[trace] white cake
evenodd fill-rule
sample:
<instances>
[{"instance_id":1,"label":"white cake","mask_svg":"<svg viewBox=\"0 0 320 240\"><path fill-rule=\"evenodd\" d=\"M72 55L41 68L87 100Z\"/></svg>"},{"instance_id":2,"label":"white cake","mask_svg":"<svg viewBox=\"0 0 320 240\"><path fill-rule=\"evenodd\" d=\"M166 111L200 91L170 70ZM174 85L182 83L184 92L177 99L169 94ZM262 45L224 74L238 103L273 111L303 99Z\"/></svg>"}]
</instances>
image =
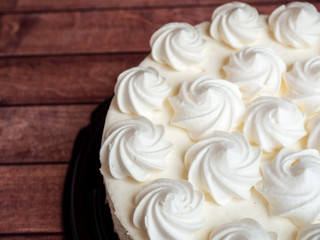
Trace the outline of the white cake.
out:
<instances>
[{"instance_id":1,"label":"white cake","mask_svg":"<svg viewBox=\"0 0 320 240\"><path fill-rule=\"evenodd\" d=\"M101 169L116 230L121 240L204 239L278 239L282 240L305 239L320 239L320 18L320 14L312 4L299 2L280 6L269 16L261 15L252 7L244 3L235 2L220 6L213 13L211 21L201 23L194 27L186 23L168 23L154 33L150 40L151 54L135 68L125 70L118 78L113 99L107 114L100 153Z\"/></svg>"}]
</instances>

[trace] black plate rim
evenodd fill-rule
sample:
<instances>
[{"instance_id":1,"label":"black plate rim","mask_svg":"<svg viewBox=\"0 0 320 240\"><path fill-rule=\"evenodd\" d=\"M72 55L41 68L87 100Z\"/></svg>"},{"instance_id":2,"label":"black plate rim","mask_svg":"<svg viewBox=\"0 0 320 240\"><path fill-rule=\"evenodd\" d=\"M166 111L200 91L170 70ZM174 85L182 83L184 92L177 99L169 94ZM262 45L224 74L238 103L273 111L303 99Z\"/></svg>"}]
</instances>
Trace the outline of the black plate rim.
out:
<instances>
[{"instance_id":1,"label":"black plate rim","mask_svg":"<svg viewBox=\"0 0 320 240\"><path fill-rule=\"evenodd\" d=\"M111 103L112 97L110 97L96 108L92 114L90 124L86 127L80 130L74 143L72 156L67 173L65 181L63 197L63 218L64 238L68 240L85 240L89 239L106 240L114 240L118 238L114 231L112 219L109 207L105 202L105 190L102 176L99 171L100 165L99 156L99 152L102 136L105 119L106 114Z\"/></svg>"}]
</instances>

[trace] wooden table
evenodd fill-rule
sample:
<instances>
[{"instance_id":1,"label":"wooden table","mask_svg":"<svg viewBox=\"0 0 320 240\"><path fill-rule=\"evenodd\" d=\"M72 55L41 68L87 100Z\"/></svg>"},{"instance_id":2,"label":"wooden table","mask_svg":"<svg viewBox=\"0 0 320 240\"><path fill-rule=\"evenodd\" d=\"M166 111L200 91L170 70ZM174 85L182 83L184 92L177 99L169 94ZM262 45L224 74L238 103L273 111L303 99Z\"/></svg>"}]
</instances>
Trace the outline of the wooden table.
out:
<instances>
[{"instance_id":1,"label":"wooden table","mask_svg":"<svg viewBox=\"0 0 320 240\"><path fill-rule=\"evenodd\" d=\"M184 21L194 24L210 19L213 10L225 1L193 0L122 0L52 0L48 1L28 0L0 0L0 121L0 238L7 240L38 239L63 239L62 214L62 206L63 188L75 138L80 129L89 123L90 114L102 101L113 94L113 88L118 74L128 68L136 66L150 51L149 38L154 31L167 22ZM261 13L269 13L284 1L272 0L249 0ZM312 2L320 9L320 4L317 0Z\"/></svg>"}]
</instances>

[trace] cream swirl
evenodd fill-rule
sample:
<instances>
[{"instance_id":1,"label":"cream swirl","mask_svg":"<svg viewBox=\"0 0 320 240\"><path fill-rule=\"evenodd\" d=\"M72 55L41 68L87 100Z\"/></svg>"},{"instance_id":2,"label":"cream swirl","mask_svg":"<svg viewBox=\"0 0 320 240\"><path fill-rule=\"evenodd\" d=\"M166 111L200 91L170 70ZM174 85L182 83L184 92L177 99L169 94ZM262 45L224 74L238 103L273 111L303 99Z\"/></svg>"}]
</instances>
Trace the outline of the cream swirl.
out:
<instances>
[{"instance_id":1,"label":"cream swirl","mask_svg":"<svg viewBox=\"0 0 320 240\"><path fill-rule=\"evenodd\" d=\"M230 82L220 79L216 79L209 75L204 75L192 82L184 81L182 84L178 95L169 99L169 100L173 107L175 112L170 122L175 125L186 129L191 139L201 139L209 136L216 130L229 131L233 127L241 125L244 111L244 106L241 98L241 94L237 86Z\"/></svg>"},{"instance_id":2,"label":"cream swirl","mask_svg":"<svg viewBox=\"0 0 320 240\"><path fill-rule=\"evenodd\" d=\"M172 150L172 144L166 141L165 136L165 128L161 125L155 125L145 117L139 116L128 120L124 120L114 123L106 132L105 139L100 150L100 156L102 168L108 167L112 176L117 179L122 179L129 176L138 181L145 181L153 170L164 170L166 167L165 157Z\"/></svg>"},{"instance_id":3,"label":"cream swirl","mask_svg":"<svg viewBox=\"0 0 320 240\"><path fill-rule=\"evenodd\" d=\"M297 226L305 226L320 218L320 159L319 152L314 149L305 149L298 152L294 152L284 147L276 156L274 160L262 163L263 181L257 188L263 195L269 203L269 210L272 215L276 215L285 216L291 219Z\"/></svg>"},{"instance_id":4,"label":"cream swirl","mask_svg":"<svg viewBox=\"0 0 320 240\"><path fill-rule=\"evenodd\" d=\"M306 116L298 109L296 105L289 100L266 96L258 98L247 107L245 123L244 122L243 131L244 135L248 138L251 143L259 144L264 151L271 152L282 147L289 146L295 143L304 136L307 134L304 128L304 124Z\"/></svg>"},{"instance_id":5,"label":"cream swirl","mask_svg":"<svg viewBox=\"0 0 320 240\"><path fill-rule=\"evenodd\" d=\"M234 132L232 133L217 131L212 137L199 141L188 149L185 156L185 163L189 169L188 180L204 192L209 192L213 199L220 205L224 205L230 202L231 198L236 198L249 199L251 189L256 183L262 179L260 173L260 160L262 152L260 148L251 146L245 138L240 132Z\"/></svg>"},{"instance_id":6,"label":"cream swirl","mask_svg":"<svg viewBox=\"0 0 320 240\"><path fill-rule=\"evenodd\" d=\"M275 38L282 44L297 48L302 48L311 46L320 39L320 14L317 10L311 3L303 2L293 2L286 5L282 5L273 11L268 20L270 28L273 32Z\"/></svg>"},{"instance_id":7,"label":"cream swirl","mask_svg":"<svg viewBox=\"0 0 320 240\"><path fill-rule=\"evenodd\" d=\"M168 23L156 31L152 36L150 40L150 44L152 49L151 54L154 60L160 63L167 64L176 70L182 70L186 69L189 65L201 62L203 59L201 52L202 52L205 46L205 40L201 36L200 32L193 26L187 23Z\"/></svg>"},{"instance_id":8,"label":"cream swirl","mask_svg":"<svg viewBox=\"0 0 320 240\"><path fill-rule=\"evenodd\" d=\"M139 192L135 199L135 203L137 204L133 217L133 222L136 227L146 230L150 239L153 240L182 239L192 239L194 230L195 231L202 227L204 223L203 218L202 211L204 204L204 197L201 192L195 191L191 183L184 180L177 180L161 178L152 182Z\"/></svg>"},{"instance_id":9,"label":"cream swirl","mask_svg":"<svg viewBox=\"0 0 320 240\"><path fill-rule=\"evenodd\" d=\"M132 113L140 115L146 115L153 110L157 109L161 109L164 101L170 92L171 88L159 74L156 70L150 67L135 67L125 71L119 75L117 82L115 86L115 97L116 97L118 106L121 112L126 113Z\"/></svg>"},{"instance_id":10,"label":"cream swirl","mask_svg":"<svg viewBox=\"0 0 320 240\"><path fill-rule=\"evenodd\" d=\"M231 223L229 223L222 225L216 229L212 232L209 239L212 240L240 240L238 239L245 240L275 240L277 239L277 235L275 233L271 232L266 232L263 228L258 222L253 219L249 218L245 218Z\"/></svg>"},{"instance_id":11,"label":"cream swirl","mask_svg":"<svg viewBox=\"0 0 320 240\"><path fill-rule=\"evenodd\" d=\"M236 84L242 93L244 98L250 98L259 95L275 95L280 89L282 79L282 75L286 70L286 66L284 62L272 49L264 47L243 47L238 53L234 53L230 56L228 64L223 67L223 68L226 73L226 79Z\"/></svg>"},{"instance_id":12,"label":"cream swirl","mask_svg":"<svg viewBox=\"0 0 320 240\"><path fill-rule=\"evenodd\" d=\"M310 134L308 138L307 147L310 148L314 148L320 151L320 114L319 114L315 116L308 122L307 129L308 130Z\"/></svg>"},{"instance_id":13,"label":"cream swirl","mask_svg":"<svg viewBox=\"0 0 320 240\"><path fill-rule=\"evenodd\" d=\"M256 9L245 3L239 2L232 2L219 6L213 13L210 28L210 34L213 38L217 40L222 41L234 48L240 48L246 44L255 41L258 37L258 33L262 30L262 26L259 22L259 15Z\"/></svg>"},{"instance_id":14,"label":"cream swirl","mask_svg":"<svg viewBox=\"0 0 320 240\"><path fill-rule=\"evenodd\" d=\"M310 114L315 112L320 111L320 55L319 55L312 58L305 62L297 61L294 65L293 69L285 75L286 82L288 87L288 92L287 97L291 99L305 111L305 112Z\"/></svg>"},{"instance_id":15,"label":"cream swirl","mask_svg":"<svg viewBox=\"0 0 320 240\"><path fill-rule=\"evenodd\" d=\"M298 233L296 240L319 240L320 238L320 224L312 224L310 225L305 227L299 230Z\"/></svg>"}]
</instances>

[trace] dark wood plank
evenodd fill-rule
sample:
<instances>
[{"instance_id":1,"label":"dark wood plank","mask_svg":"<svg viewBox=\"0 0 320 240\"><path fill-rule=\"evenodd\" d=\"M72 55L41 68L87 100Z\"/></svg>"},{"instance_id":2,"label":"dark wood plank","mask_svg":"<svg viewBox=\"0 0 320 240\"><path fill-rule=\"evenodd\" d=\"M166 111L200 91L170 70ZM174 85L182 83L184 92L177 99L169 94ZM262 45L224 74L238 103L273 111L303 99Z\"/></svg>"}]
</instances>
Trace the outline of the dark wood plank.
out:
<instances>
[{"instance_id":1,"label":"dark wood plank","mask_svg":"<svg viewBox=\"0 0 320 240\"><path fill-rule=\"evenodd\" d=\"M145 51L149 50L148 42L152 32L164 23L174 19L179 21L179 16L192 14L198 18L204 18L203 14L208 9L198 9L194 11L190 9L186 10L174 9L141 10L117 11L105 11L58 13L32 14L25 15L23 14L6 15L2 15L0 19L1 23L0 46L0 56L23 55L81 53L120 52Z\"/></svg>"},{"instance_id":2,"label":"dark wood plank","mask_svg":"<svg viewBox=\"0 0 320 240\"><path fill-rule=\"evenodd\" d=\"M35 233L39 232L62 233L62 197L64 182L68 166L68 164L54 164L52 165L35 165L13 166L0 166L0 194L1 198L0 205L0 233L4 234L21 233Z\"/></svg>"},{"instance_id":3,"label":"dark wood plank","mask_svg":"<svg viewBox=\"0 0 320 240\"><path fill-rule=\"evenodd\" d=\"M70 0L66 1L56 0L45 1L31 0L0 0L0 12L23 12L46 11L73 10L90 9L113 8L152 7L182 6L191 6L195 5L199 6L204 5L214 6L222 4L229 1L223 0L218 0L214 1L210 0L177 0L173 1L169 0L134 0L136 1L128 0L107 0L109 1L101 0ZM280 4L288 1L270 0L248 0L245 2L252 4L256 3L263 4L278 3L276 4ZM315 0L312 1L316 2Z\"/></svg>"},{"instance_id":4,"label":"dark wood plank","mask_svg":"<svg viewBox=\"0 0 320 240\"><path fill-rule=\"evenodd\" d=\"M186 21L192 24L211 19L213 8L209 7L190 7L188 8L150 9L122 10L88 11L80 12L68 12L25 14L5 14L0 16L0 56L27 55L62 54L106 53L119 52L141 52L150 51L149 43L149 39L153 32L165 23L176 21ZM269 6L258 5L257 8L262 13L270 13L277 5L267 5ZM316 5L320 7L320 2Z\"/></svg>"},{"instance_id":5,"label":"dark wood plank","mask_svg":"<svg viewBox=\"0 0 320 240\"><path fill-rule=\"evenodd\" d=\"M71 158L73 145L77 135L81 128L89 124L90 115L96 107L96 105L69 105L65 106L48 106L26 107L0 107L0 164L15 163L27 163L64 162L68 162Z\"/></svg>"},{"instance_id":6,"label":"dark wood plank","mask_svg":"<svg viewBox=\"0 0 320 240\"><path fill-rule=\"evenodd\" d=\"M23 235L0 235L0 239L3 240L39 240L61 240L63 239L63 235L61 234L25 234Z\"/></svg>"},{"instance_id":7,"label":"dark wood plank","mask_svg":"<svg viewBox=\"0 0 320 240\"><path fill-rule=\"evenodd\" d=\"M101 102L108 96L113 95L113 89L118 75L124 70L138 65L147 54L112 54L110 55L65 56L47 57L32 57L10 58L0 58L0 105L29 104L45 104L68 103L97 103Z\"/></svg>"}]
</instances>

